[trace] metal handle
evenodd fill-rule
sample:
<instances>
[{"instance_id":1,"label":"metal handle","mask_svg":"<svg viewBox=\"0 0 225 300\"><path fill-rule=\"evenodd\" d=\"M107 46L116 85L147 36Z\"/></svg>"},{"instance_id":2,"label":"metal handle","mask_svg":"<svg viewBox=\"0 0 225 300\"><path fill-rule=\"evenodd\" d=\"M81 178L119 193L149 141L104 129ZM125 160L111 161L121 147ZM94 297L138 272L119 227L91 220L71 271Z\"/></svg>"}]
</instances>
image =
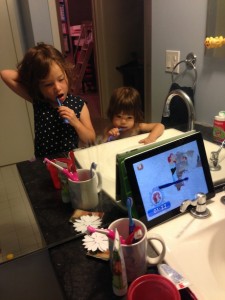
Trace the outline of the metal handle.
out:
<instances>
[{"instance_id":1,"label":"metal handle","mask_svg":"<svg viewBox=\"0 0 225 300\"><path fill-rule=\"evenodd\" d=\"M194 82L192 87L194 90L196 85L197 79L197 74L196 65L195 67L197 56L195 54L191 53L189 53L186 57L186 59L179 62L175 65L172 71L171 75L172 79L172 83L174 83L175 82L174 77L174 73L176 69L179 64L184 63L186 64L186 68L190 70L192 70L193 68L195 75Z\"/></svg>"}]
</instances>

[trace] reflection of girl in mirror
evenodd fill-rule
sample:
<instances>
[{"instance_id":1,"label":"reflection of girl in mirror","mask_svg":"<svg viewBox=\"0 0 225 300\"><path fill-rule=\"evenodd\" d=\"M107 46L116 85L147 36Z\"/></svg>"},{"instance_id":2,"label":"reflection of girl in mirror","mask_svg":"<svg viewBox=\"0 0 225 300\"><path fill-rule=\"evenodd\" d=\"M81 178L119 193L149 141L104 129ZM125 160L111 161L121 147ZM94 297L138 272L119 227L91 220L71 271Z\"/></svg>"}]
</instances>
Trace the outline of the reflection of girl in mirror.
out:
<instances>
[{"instance_id":1,"label":"reflection of girl in mirror","mask_svg":"<svg viewBox=\"0 0 225 300\"><path fill-rule=\"evenodd\" d=\"M150 133L146 137L140 140L139 143L148 144L153 142L163 133L164 129L164 125L160 123L143 123L143 113L141 109L141 101L139 92L135 89L131 87L121 87L114 90L111 97L107 113L107 115L111 123L111 124L105 131L104 137L104 141L108 141L132 136L137 135L143 133Z\"/></svg>"},{"instance_id":2,"label":"reflection of girl in mirror","mask_svg":"<svg viewBox=\"0 0 225 300\"><path fill-rule=\"evenodd\" d=\"M23 98L33 104L35 129L35 157L43 157L48 155L66 152L78 147L78 142L89 144L94 142L95 138L95 133L90 118L89 112L85 103L80 97L76 97L70 94L69 91L71 84L72 69L64 59L63 55L56 49L52 46L41 43L36 46L28 50L23 59L18 65L17 70L2 70L0 74L3 80L10 89Z\"/></svg>"}]
</instances>

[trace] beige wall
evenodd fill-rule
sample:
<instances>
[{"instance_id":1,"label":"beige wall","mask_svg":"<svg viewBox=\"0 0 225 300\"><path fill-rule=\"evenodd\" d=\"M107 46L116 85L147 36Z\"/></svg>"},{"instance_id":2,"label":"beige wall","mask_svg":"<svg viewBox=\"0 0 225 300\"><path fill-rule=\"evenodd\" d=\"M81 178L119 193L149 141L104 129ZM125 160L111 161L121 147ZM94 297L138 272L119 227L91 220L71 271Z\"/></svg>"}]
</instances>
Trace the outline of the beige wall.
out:
<instances>
[{"instance_id":1,"label":"beige wall","mask_svg":"<svg viewBox=\"0 0 225 300\"><path fill-rule=\"evenodd\" d=\"M27 109L26 102L12 92L0 80L0 88L1 92L0 97L0 104L1 108L0 113L0 166L3 166L32 158L34 152L33 147L33 139L29 116ZM0 69L6 69L15 68L16 65L21 57L22 53L18 37L19 35L19 28L16 24L16 17L15 15L16 9L14 5L16 1L10 0L0 0L1 9L0 10L0 38L1 42L0 53Z\"/></svg>"}]
</instances>

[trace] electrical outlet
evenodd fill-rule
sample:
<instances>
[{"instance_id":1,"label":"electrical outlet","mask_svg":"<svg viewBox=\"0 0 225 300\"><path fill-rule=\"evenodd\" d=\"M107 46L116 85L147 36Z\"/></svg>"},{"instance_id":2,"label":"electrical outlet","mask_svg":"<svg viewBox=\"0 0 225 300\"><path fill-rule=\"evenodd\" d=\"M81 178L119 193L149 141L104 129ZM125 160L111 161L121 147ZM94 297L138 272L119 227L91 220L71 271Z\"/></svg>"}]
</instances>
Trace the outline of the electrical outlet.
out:
<instances>
[{"instance_id":1,"label":"electrical outlet","mask_svg":"<svg viewBox=\"0 0 225 300\"><path fill-rule=\"evenodd\" d=\"M170 50L166 50L166 72L172 72L177 63L180 61L180 51ZM174 71L174 73L179 73L179 64Z\"/></svg>"}]
</instances>

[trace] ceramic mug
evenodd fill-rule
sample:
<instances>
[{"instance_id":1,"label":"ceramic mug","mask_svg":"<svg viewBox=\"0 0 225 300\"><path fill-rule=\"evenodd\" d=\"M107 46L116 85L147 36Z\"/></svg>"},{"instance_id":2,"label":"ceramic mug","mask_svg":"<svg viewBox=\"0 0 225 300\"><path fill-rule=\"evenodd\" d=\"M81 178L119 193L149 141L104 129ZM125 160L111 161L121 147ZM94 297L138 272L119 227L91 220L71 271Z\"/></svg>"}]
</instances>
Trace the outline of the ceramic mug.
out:
<instances>
[{"instance_id":1,"label":"ceramic mug","mask_svg":"<svg viewBox=\"0 0 225 300\"><path fill-rule=\"evenodd\" d=\"M95 171L96 170L92 170L92 176L90 169L77 169L77 173L78 175L79 181L73 181L69 179L68 178L68 183L71 202L73 208L76 209L80 209L87 210L95 208L98 205L99 201L98 193L101 191L102 185L102 178L100 173Z\"/></svg>"},{"instance_id":2,"label":"ceramic mug","mask_svg":"<svg viewBox=\"0 0 225 300\"><path fill-rule=\"evenodd\" d=\"M157 234L147 232L146 226L140 221L136 219L133 219L136 226L140 226L143 234L142 238L137 242L130 245L122 244L121 245L123 252L126 268L127 278L128 282L130 282L142 275L146 273L148 265L156 265L162 262L165 256L166 248L165 244L161 236ZM109 229L114 230L117 228L119 234L125 239L129 236L129 218L122 218L117 220L110 224ZM162 248L161 252L155 257L150 257L147 250L148 242L152 240L157 240L161 244ZM110 249L110 257L112 253L113 241L110 241L109 247Z\"/></svg>"}]
</instances>

